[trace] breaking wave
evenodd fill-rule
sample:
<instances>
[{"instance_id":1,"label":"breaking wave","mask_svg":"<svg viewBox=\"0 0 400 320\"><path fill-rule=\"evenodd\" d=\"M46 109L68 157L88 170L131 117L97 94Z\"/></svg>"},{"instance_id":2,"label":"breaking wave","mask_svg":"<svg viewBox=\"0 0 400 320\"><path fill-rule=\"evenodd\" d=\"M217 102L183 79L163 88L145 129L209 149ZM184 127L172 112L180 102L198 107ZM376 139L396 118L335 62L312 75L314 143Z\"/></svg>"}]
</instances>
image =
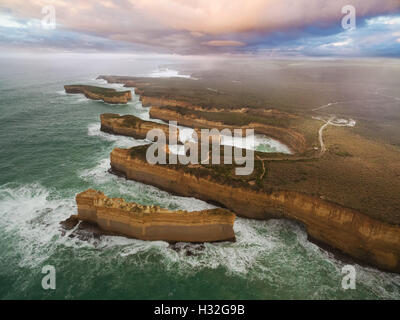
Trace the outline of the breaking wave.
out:
<instances>
[{"instance_id":1,"label":"breaking wave","mask_svg":"<svg viewBox=\"0 0 400 320\"><path fill-rule=\"evenodd\" d=\"M111 142L115 142L114 143L116 147L126 148L130 148L136 146L147 144L149 143L148 141L144 140L135 139L130 137L110 134L103 132L100 130L101 126L100 123L96 122L98 123L92 123L88 125L88 135L91 136L95 136L99 137L103 140Z\"/></svg>"},{"instance_id":2,"label":"breaking wave","mask_svg":"<svg viewBox=\"0 0 400 320\"><path fill-rule=\"evenodd\" d=\"M228 276L233 275L247 279L262 280L278 286L316 286L313 295L308 298L334 298L340 291L341 269L344 264L308 241L305 230L300 226L290 221L282 220L259 221L237 218L235 224L236 242L208 243L200 250L193 255L187 255L185 250L177 251L168 248L168 243L161 241L144 241L114 236L104 236L86 241L61 235L59 223L77 211L73 195L63 198L57 192L49 190L40 185L35 184L20 186L13 184L7 184L0 187L0 227L9 241L15 241L15 247L21 258L18 265L25 267L36 268L55 255L62 253L61 257L72 250L81 259L99 260L98 264L111 260L127 260L137 268L145 270L157 263L160 272L177 273L181 277L187 277L203 270L218 269L223 268ZM391 299L400 297L400 276L381 272L377 270L356 265L357 274L357 286L377 297ZM211 206L199 200L172 196L167 193L142 184L118 181L118 192L140 197L147 196L149 201L169 207L172 203L180 209L205 209ZM87 280L96 278L100 274L86 274ZM68 264L73 262L67 260L61 263Z\"/></svg>"},{"instance_id":3,"label":"breaking wave","mask_svg":"<svg viewBox=\"0 0 400 320\"><path fill-rule=\"evenodd\" d=\"M167 68L158 68L158 69L151 72L147 74L141 75L139 75L144 77L159 78L168 78L175 77L184 78L188 79L197 80L197 78L194 78L189 75L179 74L179 71Z\"/></svg>"}]
</instances>

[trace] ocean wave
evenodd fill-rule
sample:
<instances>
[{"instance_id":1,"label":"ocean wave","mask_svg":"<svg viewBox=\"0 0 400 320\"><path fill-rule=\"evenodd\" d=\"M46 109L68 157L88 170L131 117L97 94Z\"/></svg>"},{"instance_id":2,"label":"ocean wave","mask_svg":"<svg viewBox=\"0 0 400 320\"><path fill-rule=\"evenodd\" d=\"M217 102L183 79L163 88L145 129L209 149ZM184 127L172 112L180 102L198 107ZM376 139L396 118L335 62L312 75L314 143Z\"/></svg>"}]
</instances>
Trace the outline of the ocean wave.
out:
<instances>
[{"instance_id":1,"label":"ocean wave","mask_svg":"<svg viewBox=\"0 0 400 320\"><path fill-rule=\"evenodd\" d=\"M241 137L222 136L221 143L222 145L226 145L233 146L241 148L246 148L252 150L256 150L262 152L274 152L290 154L291 153L288 147L280 142L272 138L259 134L255 134L257 135Z\"/></svg>"},{"instance_id":2,"label":"ocean wave","mask_svg":"<svg viewBox=\"0 0 400 320\"><path fill-rule=\"evenodd\" d=\"M179 74L179 71L167 68L159 68L147 74L138 75L138 76L154 78L168 78L175 77L184 78L188 79L197 80L197 78L195 78L190 75Z\"/></svg>"},{"instance_id":3,"label":"ocean wave","mask_svg":"<svg viewBox=\"0 0 400 320\"><path fill-rule=\"evenodd\" d=\"M63 96L67 95L68 94L64 91L66 90L59 90L61 91L56 91L56 93Z\"/></svg>"},{"instance_id":4,"label":"ocean wave","mask_svg":"<svg viewBox=\"0 0 400 320\"><path fill-rule=\"evenodd\" d=\"M100 85L103 87L115 89L118 91L125 91L130 89L125 87L124 88L124 84L118 83L109 83L105 80L104 79L100 79L94 78L96 79L90 79L86 82L88 82L93 85Z\"/></svg>"},{"instance_id":5,"label":"ocean wave","mask_svg":"<svg viewBox=\"0 0 400 320\"><path fill-rule=\"evenodd\" d=\"M149 143L149 142L145 140L135 139L130 137L111 134L106 133L100 130L101 126L100 123L96 122L97 123L92 123L88 125L88 135L91 136L95 136L99 137L103 140L111 142L115 142L114 143L116 147L126 148L130 148L136 146L147 144Z\"/></svg>"},{"instance_id":6,"label":"ocean wave","mask_svg":"<svg viewBox=\"0 0 400 320\"><path fill-rule=\"evenodd\" d=\"M86 182L90 182L93 186L98 188L107 195L114 196L122 196L126 198L130 201L134 201L139 203L148 205L153 204L174 210L179 210L194 211L215 208L215 206L195 198L175 196L170 194L155 187L138 182L118 177L108 172L110 165L109 156L107 158L100 160L95 167L78 172L79 177Z\"/></svg>"},{"instance_id":7,"label":"ocean wave","mask_svg":"<svg viewBox=\"0 0 400 320\"><path fill-rule=\"evenodd\" d=\"M298 288L304 287L311 291L309 298L335 298L338 293L342 294L340 286L342 276L341 269L344 264L308 241L305 229L297 224L286 220L257 221L248 219L237 218L234 227L236 235L236 242L208 243L194 255L186 255L185 250L177 251L168 248L168 243L161 241L145 241L114 236L104 236L86 241L61 235L59 223L77 211L74 196L63 198L56 192L37 184L23 185L7 184L0 187L0 225L2 237L6 234L7 241L14 241L13 247L20 258L18 262L21 267L37 268L55 255L61 259L58 263L69 264L68 260L62 262L63 252L70 256L65 250L74 250L75 259L88 259L103 263L116 259L129 260L129 264L144 271L156 264L161 272L175 273L184 278L203 270L224 269L228 276L234 276L264 281L279 287L294 286ZM375 269L355 265L357 273L357 288L366 292L372 296L389 299L400 298L400 276L379 271ZM167 204L174 200L180 208L206 208L210 206L195 199L174 197L163 191L150 192L151 202ZM121 182L115 192L131 194L137 192L142 195L149 191L148 187ZM96 278L98 274L86 273L87 280Z\"/></svg>"},{"instance_id":8,"label":"ocean wave","mask_svg":"<svg viewBox=\"0 0 400 320\"><path fill-rule=\"evenodd\" d=\"M292 153L288 147L284 144L279 141L269 137L262 135L256 135L256 149L257 151L266 152L274 152L279 153L290 154Z\"/></svg>"},{"instance_id":9,"label":"ocean wave","mask_svg":"<svg viewBox=\"0 0 400 320\"><path fill-rule=\"evenodd\" d=\"M94 168L86 169L83 170L77 173L82 180L93 183L100 184L104 184L113 180L115 176L107 172L110 168L110 160L108 156L107 158L100 160L100 161Z\"/></svg>"},{"instance_id":10,"label":"ocean wave","mask_svg":"<svg viewBox=\"0 0 400 320\"><path fill-rule=\"evenodd\" d=\"M15 241L14 247L21 253L20 266L25 266L34 267L40 264L51 256L54 251L56 244L60 239L59 222L64 220L77 210L73 199L64 199L50 194L50 191L38 184L33 184L18 186L14 184L7 184L0 187L0 225L3 232L12 236L12 240Z\"/></svg>"}]
</instances>

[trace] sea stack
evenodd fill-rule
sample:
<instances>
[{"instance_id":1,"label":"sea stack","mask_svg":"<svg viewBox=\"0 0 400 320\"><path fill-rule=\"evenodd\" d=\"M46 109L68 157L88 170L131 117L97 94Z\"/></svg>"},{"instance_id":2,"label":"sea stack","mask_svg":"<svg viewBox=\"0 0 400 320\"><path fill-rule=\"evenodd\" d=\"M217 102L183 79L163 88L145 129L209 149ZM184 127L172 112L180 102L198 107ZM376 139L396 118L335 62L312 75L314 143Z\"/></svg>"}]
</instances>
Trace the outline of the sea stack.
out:
<instances>
[{"instance_id":1,"label":"sea stack","mask_svg":"<svg viewBox=\"0 0 400 320\"><path fill-rule=\"evenodd\" d=\"M400 225L387 223L371 217L357 210L345 207L330 201L298 191L288 191L270 188L265 188L256 184L249 184L244 178L240 179L233 175L227 176L231 172L228 165L212 166L197 166L193 168L183 165L150 165L146 159L146 146L140 146L129 149L115 148L110 154L112 172L124 176L129 179L152 185L163 190L185 197L194 197L210 203L217 203L241 217L264 220L285 218L299 222L304 225L311 240L339 251L362 263L368 264L390 272L400 273ZM253 174L258 176L262 169L262 165L256 163Z\"/></svg>"},{"instance_id":2,"label":"sea stack","mask_svg":"<svg viewBox=\"0 0 400 320\"><path fill-rule=\"evenodd\" d=\"M111 233L144 240L161 240L171 242L191 242L198 243L202 242L235 241L235 236L233 226L236 215L225 209L218 208L214 209L190 212L184 211L172 211L156 206L146 206L131 202L127 202L123 199L119 198L109 198L99 191L89 189L75 196L78 208L78 215L73 217L77 219L95 224L107 234Z\"/></svg>"}]
</instances>

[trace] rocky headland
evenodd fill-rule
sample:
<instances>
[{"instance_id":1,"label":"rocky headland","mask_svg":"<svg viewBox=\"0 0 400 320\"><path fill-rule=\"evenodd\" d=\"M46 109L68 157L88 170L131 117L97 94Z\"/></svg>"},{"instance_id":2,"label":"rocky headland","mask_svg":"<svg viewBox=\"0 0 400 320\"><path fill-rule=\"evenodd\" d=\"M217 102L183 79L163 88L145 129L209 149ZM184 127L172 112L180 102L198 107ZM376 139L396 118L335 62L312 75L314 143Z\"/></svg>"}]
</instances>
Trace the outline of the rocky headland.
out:
<instances>
[{"instance_id":1,"label":"rocky headland","mask_svg":"<svg viewBox=\"0 0 400 320\"><path fill-rule=\"evenodd\" d=\"M202 128L231 129L254 129L256 134L263 134L278 140L287 145L292 152L299 154L312 152L317 142L314 128L311 128L303 133L302 130L298 130L298 123L304 121L296 115L272 108L256 108L239 106L235 107L227 106L223 104L214 104L211 99L208 103L197 101L202 97L207 96L201 91L196 99L188 99L186 91L181 97L174 88L165 92L164 83L157 79L153 79L123 76L108 76L102 75L97 78L105 80L109 83L115 83L124 84L125 87L134 87L135 93L139 95L143 106L150 107L150 116L155 119L160 119L166 121L172 120L177 121L179 125L185 126L198 130ZM177 94L180 98L174 98Z\"/></svg>"},{"instance_id":2,"label":"rocky headland","mask_svg":"<svg viewBox=\"0 0 400 320\"><path fill-rule=\"evenodd\" d=\"M235 236L233 226L235 218L234 214L228 210L219 208L200 211L189 212L185 211L172 211L156 206L146 206L131 202L127 202L123 199L119 198L109 198L99 191L89 189L75 196L78 208L78 215L74 215L62 224L68 229L72 229L67 225L73 224L77 221L82 221L99 227L103 234L121 235L144 240L161 240L173 243L178 242L195 242L193 243L224 241L235 241Z\"/></svg>"},{"instance_id":3,"label":"rocky headland","mask_svg":"<svg viewBox=\"0 0 400 320\"><path fill-rule=\"evenodd\" d=\"M400 202L398 196L400 185L398 178L400 167L398 148L369 138L363 125L357 125L357 130L330 126L324 132L324 153L318 140L322 122L314 120L309 114L285 107L280 110L265 107L262 99L255 98L252 92L243 93L235 88L224 93L207 90L208 82L186 82L180 79L172 80L109 76L102 76L106 81L122 83L127 87L134 87L144 106L152 106L150 113L153 118L177 121L180 125L196 128L252 128L258 133L265 134L283 142L291 148L293 155L268 154L255 153L254 172L249 176L234 176L234 165L150 165L145 158L146 145L129 149L114 149L111 154L111 171L130 179L149 184L179 195L194 197L225 207L240 216L255 219L287 218L304 224L310 239L324 247L338 250L356 260L387 271L400 273ZM252 101L253 107L248 107L248 101ZM260 90L257 97L261 97L264 93ZM290 109L294 112L285 112Z\"/></svg>"},{"instance_id":4,"label":"rocky headland","mask_svg":"<svg viewBox=\"0 0 400 320\"><path fill-rule=\"evenodd\" d=\"M123 91L118 91L114 89L87 85L65 85L64 87L66 93L75 94L84 94L88 99L97 100L101 100L107 103L114 104L125 104L132 99L131 90Z\"/></svg>"},{"instance_id":5,"label":"rocky headland","mask_svg":"<svg viewBox=\"0 0 400 320\"><path fill-rule=\"evenodd\" d=\"M246 130L247 129L254 129L255 134L263 134L276 139L282 142L290 148L293 153L302 153L306 151L307 147L305 136L289 128L284 128L258 123L251 123L239 126L225 123L223 122L202 118L201 115L191 113L185 114L171 108L153 106L150 110L150 116L153 118L168 121L172 119L180 125L196 129L207 128L214 128L220 130L227 128L231 130L238 129ZM212 112L218 112L217 110Z\"/></svg>"},{"instance_id":6,"label":"rocky headland","mask_svg":"<svg viewBox=\"0 0 400 320\"><path fill-rule=\"evenodd\" d=\"M127 179L139 181L182 196L195 197L202 200L218 204L236 213L238 216L255 219L287 218L304 224L310 238L336 249L360 261L388 271L400 272L400 226L387 223L374 219L360 212L323 199L311 196L299 191L267 190L245 182L226 179L222 180L218 174L210 165L204 173L200 168L191 171L182 165L151 165L147 163L144 153L145 147L136 147L131 149L114 149L111 154L111 167L114 172L125 175Z\"/></svg>"},{"instance_id":7,"label":"rocky headland","mask_svg":"<svg viewBox=\"0 0 400 320\"><path fill-rule=\"evenodd\" d=\"M125 115L121 116L118 114L108 113L106 114L101 114L100 118L101 122L101 131L108 133L113 134L128 136L138 139L146 139L147 132L151 130L156 129L161 130L165 135L168 143L169 139L169 126L165 124L158 123L150 121L146 121L136 117L132 115ZM175 131L177 142L179 137L179 130L177 127Z\"/></svg>"}]
</instances>

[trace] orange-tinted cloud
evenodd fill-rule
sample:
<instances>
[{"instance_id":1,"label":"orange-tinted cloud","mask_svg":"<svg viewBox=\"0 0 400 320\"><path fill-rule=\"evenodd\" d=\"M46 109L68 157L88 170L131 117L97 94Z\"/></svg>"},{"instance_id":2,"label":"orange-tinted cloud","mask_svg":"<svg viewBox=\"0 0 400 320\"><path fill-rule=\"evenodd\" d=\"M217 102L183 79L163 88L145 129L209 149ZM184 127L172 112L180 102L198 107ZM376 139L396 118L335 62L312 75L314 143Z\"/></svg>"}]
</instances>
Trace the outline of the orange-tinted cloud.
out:
<instances>
[{"instance_id":1,"label":"orange-tinted cloud","mask_svg":"<svg viewBox=\"0 0 400 320\"><path fill-rule=\"evenodd\" d=\"M0 9L5 8L14 16L19 18L42 19L41 8L46 5L54 5L56 10L57 24L58 28L84 33L109 39L147 45L164 50L183 53L205 51L219 48L241 47L252 42L247 37L250 33L259 34L277 31L284 31L291 28L301 29L306 26L340 25L342 15L341 8L350 2L355 6L358 17L389 12L400 9L400 0L259 0L113 0L1 0Z\"/></svg>"},{"instance_id":2,"label":"orange-tinted cloud","mask_svg":"<svg viewBox=\"0 0 400 320\"><path fill-rule=\"evenodd\" d=\"M245 43L241 42L242 41L224 40L210 40L212 41L203 42L204 45L219 47L234 47L245 46Z\"/></svg>"},{"instance_id":3,"label":"orange-tinted cloud","mask_svg":"<svg viewBox=\"0 0 400 320\"><path fill-rule=\"evenodd\" d=\"M394 0L306 0L253 0L249 1L237 0L172 0L168 1L162 0L129 0L137 7L173 28L181 30L187 30L212 34L217 34L259 30L263 31L267 30L271 31L283 28L298 27L314 23L330 22L334 20L340 22L342 7L351 3L356 9L357 15L361 16L386 12L400 7L400 0Z\"/></svg>"}]
</instances>

